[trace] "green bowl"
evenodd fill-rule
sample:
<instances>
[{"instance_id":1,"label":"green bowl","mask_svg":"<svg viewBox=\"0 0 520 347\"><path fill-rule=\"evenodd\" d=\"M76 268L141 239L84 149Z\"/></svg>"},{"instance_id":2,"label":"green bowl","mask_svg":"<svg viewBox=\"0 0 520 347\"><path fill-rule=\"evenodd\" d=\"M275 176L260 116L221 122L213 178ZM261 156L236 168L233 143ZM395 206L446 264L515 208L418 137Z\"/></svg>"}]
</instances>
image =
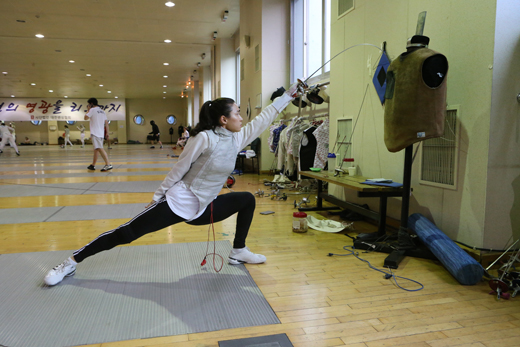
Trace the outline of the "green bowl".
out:
<instances>
[{"instance_id":1,"label":"green bowl","mask_svg":"<svg viewBox=\"0 0 520 347\"><path fill-rule=\"evenodd\" d=\"M320 172L321 170L321 168L310 168L311 171L316 172Z\"/></svg>"}]
</instances>

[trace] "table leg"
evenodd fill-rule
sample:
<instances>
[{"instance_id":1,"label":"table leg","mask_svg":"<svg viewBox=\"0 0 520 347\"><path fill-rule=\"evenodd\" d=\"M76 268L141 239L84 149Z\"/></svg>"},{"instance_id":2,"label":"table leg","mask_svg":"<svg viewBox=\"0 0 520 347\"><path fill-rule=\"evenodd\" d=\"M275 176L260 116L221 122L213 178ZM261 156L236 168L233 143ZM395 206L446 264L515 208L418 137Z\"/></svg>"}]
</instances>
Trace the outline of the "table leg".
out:
<instances>
[{"instance_id":1,"label":"table leg","mask_svg":"<svg viewBox=\"0 0 520 347\"><path fill-rule=\"evenodd\" d=\"M386 222L387 202L387 197L385 196L381 196L380 198L379 211L379 219L378 232L378 236L384 236L386 233Z\"/></svg>"},{"instance_id":2,"label":"table leg","mask_svg":"<svg viewBox=\"0 0 520 347\"><path fill-rule=\"evenodd\" d=\"M301 207L297 209L300 211L304 211L302 212L309 211L319 211L332 210L339 209L341 208L336 206L330 207L323 207L322 188L322 181L320 180L316 180L318 181L318 185L317 198L316 207Z\"/></svg>"}]
</instances>

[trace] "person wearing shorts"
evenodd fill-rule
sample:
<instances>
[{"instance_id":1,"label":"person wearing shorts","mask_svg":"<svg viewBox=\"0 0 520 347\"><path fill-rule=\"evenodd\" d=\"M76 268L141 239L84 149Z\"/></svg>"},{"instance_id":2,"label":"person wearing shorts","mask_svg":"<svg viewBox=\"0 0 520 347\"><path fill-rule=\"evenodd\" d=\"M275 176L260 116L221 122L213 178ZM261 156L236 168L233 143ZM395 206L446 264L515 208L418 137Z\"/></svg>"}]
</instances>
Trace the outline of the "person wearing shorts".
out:
<instances>
[{"instance_id":1,"label":"person wearing shorts","mask_svg":"<svg viewBox=\"0 0 520 347\"><path fill-rule=\"evenodd\" d=\"M105 166L100 170L103 172L110 170L113 168L103 147L103 142L105 135L105 128L108 134L108 120L105 113L98 105L98 100L95 98L89 98L87 108L87 113L83 119L90 121L90 126L91 138L94 149L93 159L92 164L87 167L90 170L94 171L99 154L105 160Z\"/></svg>"}]
</instances>

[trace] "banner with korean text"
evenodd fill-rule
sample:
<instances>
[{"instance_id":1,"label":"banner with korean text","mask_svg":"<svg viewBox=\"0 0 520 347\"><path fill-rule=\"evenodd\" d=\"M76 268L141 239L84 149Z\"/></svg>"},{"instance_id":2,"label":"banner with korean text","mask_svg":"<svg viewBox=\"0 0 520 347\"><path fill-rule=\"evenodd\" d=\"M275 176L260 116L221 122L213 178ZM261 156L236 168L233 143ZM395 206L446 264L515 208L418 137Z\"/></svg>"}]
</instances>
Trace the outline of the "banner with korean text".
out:
<instances>
[{"instance_id":1,"label":"banner with korean text","mask_svg":"<svg viewBox=\"0 0 520 347\"><path fill-rule=\"evenodd\" d=\"M71 99L49 98L0 98L0 120L5 121L47 121L51 120L64 121L83 121L87 110L87 99ZM103 109L107 115L108 120L125 120L125 101L117 99L98 99L99 107Z\"/></svg>"}]
</instances>

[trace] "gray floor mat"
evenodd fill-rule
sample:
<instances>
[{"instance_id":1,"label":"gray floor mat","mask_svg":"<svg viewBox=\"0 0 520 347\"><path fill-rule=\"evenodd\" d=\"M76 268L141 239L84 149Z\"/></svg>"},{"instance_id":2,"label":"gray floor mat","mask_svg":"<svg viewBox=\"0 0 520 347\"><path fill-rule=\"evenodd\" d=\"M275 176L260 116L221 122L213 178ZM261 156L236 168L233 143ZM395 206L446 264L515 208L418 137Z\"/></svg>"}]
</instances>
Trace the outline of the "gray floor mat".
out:
<instances>
[{"instance_id":1,"label":"gray floor mat","mask_svg":"<svg viewBox=\"0 0 520 347\"><path fill-rule=\"evenodd\" d=\"M92 257L79 264L76 275L51 288L43 285L43 277L49 269L70 255L71 251L8 254L0 256L0 290L2 294L0 305L0 345L15 347L58 347L157 337L281 323L244 266L224 265L220 273L200 264L206 249L206 242L198 243L119 247ZM229 241L220 241L216 243L217 253L226 258L231 248Z\"/></svg>"},{"instance_id":2,"label":"gray floor mat","mask_svg":"<svg viewBox=\"0 0 520 347\"><path fill-rule=\"evenodd\" d=\"M27 167L19 166L2 168L2 171L6 172L15 171L43 171L66 170L83 170L88 173L87 166L90 164L86 163L81 162L83 163L76 165L63 165L49 166L49 165L38 167ZM115 169L121 168L122 169L149 168L162 168L169 171L173 165L178 160L171 160L171 163L133 164L118 164L113 161L112 164ZM103 164L99 164L95 167L99 170L95 171L98 172L102 168ZM149 159L146 161L156 161L157 159L153 157L153 160ZM140 163L145 160L139 159ZM29 176L31 175L22 175L22 177ZM23 165L23 163L19 163L17 164ZM34 175L40 176L38 173ZM7 177L2 176L3 179ZM44 161L47 163L49 161Z\"/></svg>"},{"instance_id":3,"label":"gray floor mat","mask_svg":"<svg viewBox=\"0 0 520 347\"><path fill-rule=\"evenodd\" d=\"M3 184L0 185L0 197L38 196L59 195L73 195L90 194L113 193L134 193L147 192L152 193L156 191L163 179L156 181L141 181L119 182L80 183L50 184L41 184L27 185L21 184L17 185Z\"/></svg>"},{"instance_id":4,"label":"gray floor mat","mask_svg":"<svg viewBox=\"0 0 520 347\"><path fill-rule=\"evenodd\" d=\"M25 175L5 175L1 176L1 179L22 179L39 178L37 179L46 178L56 178L79 177L106 176L131 176L154 175L160 175L165 177L171 169L168 168L159 168L159 169L152 171L123 172L118 172L117 169L113 169L116 171L102 172L97 171L93 172L87 172L86 169L84 173L65 173L47 174Z\"/></svg>"},{"instance_id":5,"label":"gray floor mat","mask_svg":"<svg viewBox=\"0 0 520 347\"><path fill-rule=\"evenodd\" d=\"M2 184L0 187L0 197L13 197L36 196L63 195L70 195L83 194L85 191L85 189L78 188L74 185L66 188L59 188L55 186L35 185L6 185ZM90 187L93 183L89 183Z\"/></svg>"},{"instance_id":6,"label":"gray floor mat","mask_svg":"<svg viewBox=\"0 0 520 347\"><path fill-rule=\"evenodd\" d=\"M7 224L30 223L41 222L45 221L52 216L57 213L60 209L64 209L64 207L42 207L38 208L28 208L6 209L0 209L0 224ZM77 220L78 216L75 216Z\"/></svg>"},{"instance_id":7,"label":"gray floor mat","mask_svg":"<svg viewBox=\"0 0 520 347\"><path fill-rule=\"evenodd\" d=\"M162 182L162 180L158 181L141 181L119 182L101 182L97 183L84 194L98 194L102 192L110 193L119 192L125 193L142 192L150 192L152 193L156 191Z\"/></svg>"},{"instance_id":8,"label":"gray floor mat","mask_svg":"<svg viewBox=\"0 0 520 347\"><path fill-rule=\"evenodd\" d=\"M110 219L124 218L129 219L136 216L145 209L145 206L150 202L142 202L144 203L130 204L97 205L77 206L70 206L64 207L45 221L48 222L64 221L85 220ZM88 197L84 198L88 200Z\"/></svg>"},{"instance_id":9,"label":"gray floor mat","mask_svg":"<svg viewBox=\"0 0 520 347\"><path fill-rule=\"evenodd\" d=\"M293 346L286 334L275 334L277 335L260 336L248 338L237 339L233 340L219 341L219 347L291 347Z\"/></svg>"}]
</instances>

